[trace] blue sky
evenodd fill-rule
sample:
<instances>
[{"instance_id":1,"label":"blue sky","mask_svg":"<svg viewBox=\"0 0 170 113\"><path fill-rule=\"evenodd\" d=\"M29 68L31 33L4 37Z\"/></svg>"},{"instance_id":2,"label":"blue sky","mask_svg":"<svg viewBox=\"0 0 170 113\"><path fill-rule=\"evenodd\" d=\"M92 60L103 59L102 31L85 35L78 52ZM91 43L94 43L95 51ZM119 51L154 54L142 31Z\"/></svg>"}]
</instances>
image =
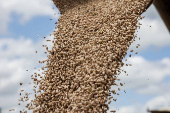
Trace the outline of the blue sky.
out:
<instances>
[{"instance_id":1,"label":"blue sky","mask_svg":"<svg viewBox=\"0 0 170 113\"><path fill-rule=\"evenodd\" d=\"M0 15L4 15L0 17L0 86L0 106L2 110L2 113L9 113L8 110L13 108L16 110L12 112L17 113L24 108L24 104L22 102L21 106L17 106L18 102L20 89L24 89L31 92L33 87L27 83L32 82L30 77L34 72L41 73L37 70L43 65L40 65L37 61L47 59L46 55L44 54L45 48L42 47L43 44L48 45L50 48L53 44L45 41L48 39L53 39L53 35L48 34L52 34L55 29L55 22L57 22L60 15L58 9L56 8L51 0L23 0L12 0L14 1L0 0ZM170 90L167 89L170 87L170 35L159 15L153 5L143 14L146 17L141 21L142 25L140 29L136 32L140 40L138 39L130 46L129 50L133 49L139 53L137 55L128 51L127 57L128 61L123 63L128 63L132 64L132 67L127 67L125 66L121 68L128 72L128 76L124 73L119 74L119 78L122 80L119 82L126 83L121 87L120 96L114 95L112 96L118 100L115 102L113 101L109 106L111 110L116 109L118 113L147 113L146 110L148 108L152 110L157 109L170 108L170 96L169 98ZM24 83L23 86L19 86L20 81ZM137 44L141 44L137 50L136 46ZM129 54L133 54L131 58L128 58ZM116 90L119 87L113 86ZM39 51L36 55L35 51ZM35 66L38 69L34 69ZM24 71L28 69L28 72ZM123 93L125 89L126 93ZM46 39L43 38L45 35Z\"/></svg>"}]
</instances>

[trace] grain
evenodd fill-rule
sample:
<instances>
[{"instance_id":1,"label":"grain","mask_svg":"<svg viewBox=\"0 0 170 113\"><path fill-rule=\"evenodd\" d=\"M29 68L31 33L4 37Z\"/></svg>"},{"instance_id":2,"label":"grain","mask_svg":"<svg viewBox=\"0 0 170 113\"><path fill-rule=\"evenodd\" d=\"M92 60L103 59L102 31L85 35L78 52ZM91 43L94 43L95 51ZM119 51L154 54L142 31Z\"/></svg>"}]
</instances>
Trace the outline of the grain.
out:
<instances>
[{"instance_id":1,"label":"grain","mask_svg":"<svg viewBox=\"0 0 170 113\"><path fill-rule=\"evenodd\" d=\"M15 111L15 109L11 109L8 111Z\"/></svg>"},{"instance_id":2,"label":"grain","mask_svg":"<svg viewBox=\"0 0 170 113\"><path fill-rule=\"evenodd\" d=\"M39 86L38 92L36 89L33 89L35 93L35 99L31 101L31 105L26 107L33 110L33 113L46 113L44 112L53 113L96 113L94 112L106 113L109 109L108 104L110 104L111 100L107 98L111 93L119 95L113 88L110 92L111 85L119 86L115 82L115 80L121 81L115 75L120 75L120 68L125 64L121 61L126 55L130 45L134 40L135 42L136 35L134 35L136 29L141 27L137 25L139 18L143 19L140 15L146 10L147 6L151 0L144 0L146 1L138 0L81 0L83 1L75 0L76 1L70 0L66 1L58 0L53 0L54 3L58 8L61 13L58 23L56 22L59 31L53 32L54 37L52 50L48 50L48 46L43 45L47 50L45 54L49 53L48 57L49 58L43 61L39 61L39 63L46 63L46 67L44 67L40 68L45 72L41 73L46 75L39 80L32 76L34 83ZM43 69L47 67L47 71ZM113 99L114 102L118 99ZM131 49L130 52L134 52ZM129 66L133 66L130 63ZM122 86L124 84L119 84Z\"/></svg>"}]
</instances>

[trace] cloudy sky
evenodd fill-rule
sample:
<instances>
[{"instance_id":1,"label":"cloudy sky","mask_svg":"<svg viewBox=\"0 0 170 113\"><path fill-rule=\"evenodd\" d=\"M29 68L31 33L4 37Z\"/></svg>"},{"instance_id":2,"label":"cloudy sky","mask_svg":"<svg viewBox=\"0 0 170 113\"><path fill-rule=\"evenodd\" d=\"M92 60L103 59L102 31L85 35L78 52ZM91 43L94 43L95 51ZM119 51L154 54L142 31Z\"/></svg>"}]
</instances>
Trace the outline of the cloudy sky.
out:
<instances>
[{"instance_id":1,"label":"cloudy sky","mask_svg":"<svg viewBox=\"0 0 170 113\"><path fill-rule=\"evenodd\" d=\"M55 29L55 22L57 22L60 15L58 9L56 8L51 0L0 0L0 15L4 15L0 17L0 108L2 109L2 113L9 113L9 109L16 109L11 113L19 113L19 111L25 109L25 105L22 101L20 106L18 106L18 99L20 98L19 94L21 89L24 89L29 92L33 92L32 89L33 85L28 84L30 81L32 84L31 76L34 72L41 73L38 69L42 66L38 62L39 60L43 60L47 58L45 54L44 55L45 48L42 47L43 44L48 45L50 48L52 44L45 41L48 39L53 39L53 35L48 34L52 34ZM116 102L112 102L109 106L111 110L117 110L117 113L146 113L147 107L151 110L162 109L170 107L170 90L167 89L170 88L170 35L159 15L152 4L151 7L142 15L146 17L140 21L142 24L141 28L136 32L138 36L135 42L131 45L129 50L134 48L134 51L139 53L137 55L133 53L131 58L129 58L130 51L127 55L128 61L124 62L125 64L128 63L132 64L132 67L127 67L125 66L121 68L127 71L127 74L123 73L119 75L120 81L116 82L118 83L120 82L125 83L119 92L121 94L118 96L114 95L114 98L118 98ZM20 82L24 82L23 86L18 85ZM137 44L140 44L139 48L135 48ZM48 37L44 40L43 36ZM115 86L111 88L118 89ZM35 53L36 50L39 53ZM138 39L140 36L140 40Z\"/></svg>"}]
</instances>

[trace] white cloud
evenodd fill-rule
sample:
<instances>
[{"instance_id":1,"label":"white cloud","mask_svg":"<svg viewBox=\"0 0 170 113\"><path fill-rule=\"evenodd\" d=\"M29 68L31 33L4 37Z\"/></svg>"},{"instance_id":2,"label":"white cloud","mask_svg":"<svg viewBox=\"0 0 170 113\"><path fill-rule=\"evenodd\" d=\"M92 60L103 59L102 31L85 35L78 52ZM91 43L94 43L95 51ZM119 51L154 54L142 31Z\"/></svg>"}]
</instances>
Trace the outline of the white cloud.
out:
<instances>
[{"instance_id":1,"label":"white cloud","mask_svg":"<svg viewBox=\"0 0 170 113\"><path fill-rule=\"evenodd\" d=\"M153 4L146 10L147 11L143 13L142 16L144 16L149 19L161 19L161 17L157 15L159 15L159 14L156 9L154 5Z\"/></svg>"},{"instance_id":2,"label":"white cloud","mask_svg":"<svg viewBox=\"0 0 170 113\"><path fill-rule=\"evenodd\" d=\"M145 103L146 104L140 105L142 104L138 105L134 104L128 106L124 106L120 107L120 109L115 112L118 113L148 113L147 110L147 109L152 110L163 110L167 109L165 110L170 110L170 98L168 92L167 94L161 95L154 98Z\"/></svg>"},{"instance_id":3,"label":"white cloud","mask_svg":"<svg viewBox=\"0 0 170 113\"><path fill-rule=\"evenodd\" d=\"M28 21L32 19L33 17L40 16L49 16L54 19L58 19L59 17L58 11L59 12L57 8L53 9L52 10L52 6L54 6L53 2L50 0L23 0L1 0L0 3L0 15L4 15L0 17L0 34L9 34L8 28L10 21L11 23L13 19L11 19L11 14L16 14L22 17L20 19L19 21L21 25L25 24ZM57 13L56 14L56 15L53 14Z\"/></svg>"},{"instance_id":4,"label":"white cloud","mask_svg":"<svg viewBox=\"0 0 170 113\"><path fill-rule=\"evenodd\" d=\"M135 112L136 110L134 106L125 106L127 107L123 107L116 111L116 113L138 113L140 112Z\"/></svg>"},{"instance_id":5,"label":"white cloud","mask_svg":"<svg viewBox=\"0 0 170 113\"><path fill-rule=\"evenodd\" d=\"M14 109L16 110L11 112L14 113L21 113L19 112L24 110L22 109L24 109L28 111L27 113L32 113L32 111L31 110L27 110L26 108L25 107L28 102L21 102L17 100L20 98L19 93L18 94L14 94L11 96L8 95L3 97L4 98L0 98L1 100L0 106L2 111L0 112L5 113L9 113L9 109ZM19 102L21 105L18 105Z\"/></svg>"},{"instance_id":6,"label":"white cloud","mask_svg":"<svg viewBox=\"0 0 170 113\"><path fill-rule=\"evenodd\" d=\"M138 95L139 94L152 95L159 95L169 93L170 95L170 89L169 91L170 85L170 83L166 83L162 82L161 83L149 84L148 86L138 89L137 90Z\"/></svg>"},{"instance_id":7,"label":"white cloud","mask_svg":"<svg viewBox=\"0 0 170 113\"><path fill-rule=\"evenodd\" d=\"M153 46L159 48L163 47L168 46L170 45L170 34L169 34L167 29L163 22L161 21L163 20L159 20L157 19L153 20L145 18L145 19L141 21L142 25L140 29L138 30L139 32L137 34L138 37L135 42L131 44L130 49L136 49L136 45L138 44L142 45L136 50L139 51L143 51L147 49L148 47ZM138 39L140 36L140 40ZM151 27L148 26L152 25L151 26Z\"/></svg>"},{"instance_id":8,"label":"white cloud","mask_svg":"<svg viewBox=\"0 0 170 113\"><path fill-rule=\"evenodd\" d=\"M1 57L0 62L0 100L5 102L4 103L0 103L0 107L3 107L3 113L7 113L9 108L17 108L16 113L19 109L25 107L17 107L17 103L19 86L19 82L23 82L28 83L30 80L30 75L34 73L33 67L36 67L38 64L38 60L42 60L46 58L43 53L46 49L42 49L42 44L50 45L50 42L41 41L37 41L37 43L32 42L32 40L21 37L20 39L4 38L0 39L0 51ZM121 81L127 83L122 87L125 89L133 89L137 92L141 94L154 94L152 93L161 94L166 93L167 88L163 88L168 84L162 84L162 80L167 76L170 75L170 58L165 58L160 61L152 62L145 59L139 56L128 58L128 63L130 63L134 66L130 67L124 67L124 68L130 76L126 77L122 74L120 75ZM30 20L32 18L36 16L50 16L53 18L59 18L53 15L57 12L52 9L53 2L49 0L24 0L26 1L20 0L0 0L0 15L4 15L0 20L0 34L8 33L8 25L12 20L10 17L12 12L21 15L19 22L23 24ZM136 43L140 43L141 45L138 50L144 50L151 45L158 47L166 46L170 44L170 40L168 32L162 21L158 20L158 14L154 11L148 10L148 14L146 11L146 18L142 22L143 25L139 31L138 36L141 37L141 41L136 41L134 45L133 43L130 48L135 48ZM150 106L149 107L154 109L157 107L164 107L168 106L170 101L168 95L164 95L166 96L161 96L149 101L144 105L140 107L135 105L122 107L117 113L127 113L127 111L130 113L142 113L146 112L146 107ZM7 49L2 49L3 45L7 45ZM28 85L26 85L22 88L30 89ZM151 25L152 27L150 28L146 25ZM37 55L34 51L38 51ZM24 71L28 68L28 72ZM167 97L168 102L165 102ZM151 7L152 10L156 10L155 9ZM130 80L132 83L128 84ZM10 96L3 96L8 94ZM21 57L18 59L15 57ZM47 38L52 38L51 36Z\"/></svg>"},{"instance_id":9,"label":"white cloud","mask_svg":"<svg viewBox=\"0 0 170 113\"><path fill-rule=\"evenodd\" d=\"M31 85L27 84L32 81L30 76L36 72L41 74L42 71L36 71L43 65L40 65L37 61L47 59L46 54L43 52L47 50L41 46L43 45L47 45L50 51L50 48L51 42L46 42L47 38L52 40L54 36L50 36L46 36L48 37L45 39L38 40L37 43L33 43L29 38L27 39L24 37L20 37L19 39L7 38L1 38L0 41L0 55L1 53L0 60L0 69L1 67L0 74L0 107L2 108L2 112L4 113L8 113L9 108L10 109L15 108L17 109L13 113L18 113L20 109L25 109L24 105L20 106L17 105L18 103L20 89L25 89L23 90L33 92L32 88L33 84ZM18 85L20 82L24 82L23 86ZM5 45L7 46L4 50L3 46ZM35 71L34 67L38 67ZM39 51L36 54L35 51ZM31 113L31 110L30 112L27 113ZM29 69L28 70L28 71L25 70ZM15 57L20 57L18 58Z\"/></svg>"},{"instance_id":10,"label":"white cloud","mask_svg":"<svg viewBox=\"0 0 170 113\"><path fill-rule=\"evenodd\" d=\"M149 107L148 108L153 110L154 109L158 110L166 107L170 107L170 97L168 93L167 94L161 95L152 99L153 100L148 101L145 106Z\"/></svg>"},{"instance_id":11,"label":"white cloud","mask_svg":"<svg viewBox=\"0 0 170 113\"><path fill-rule=\"evenodd\" d=\"M141 25L140 29L136 30L139 31L135 33L138 37L135 42L131 44L130 49L136 49L136 45L138 44L142 45L136 50L139 52L146 50L148 47L153 46L157 48L158 49L163 47L168 46L170 45L170 36L169 32L160 16L159 15L157 11L154 6L155 5L151 5L151 7L141 15L146 17L144 19L139 21L142 25ZM140 36L140 40L138 39Z\"/></svg>"},{"instance_id":12,"label":"white cloud","mask_svg":"<svg viewBox=\"0 0 170 113\"><path fill-rule=\"evenodd\" d=\"M158 93L160 89L159 88L166 86L161 83L163 81L165 77L170 76L170 58L163 58L162 60L158 61L148 61L142 57L140 56L136 56L134 57L128 58L128 61L123 63L132 64L132 66L133 67L124 65L125 66L121 68L125 70L126 70L128 74L128 76L124 76L126 75L123 73L120 74L119 77L121 80L121 82L126 83L123 88L126 89L133 89L138 92L143 94L145 90L146 91L145 94L147 94L152 93L148 91L157 91ZM158 83L163 85L161 87L159 86L158 88ZM150 89L155 89L153 90L148 90ZM130 82L131 80L131 84Z\"/></svg>"}]
</instances>

